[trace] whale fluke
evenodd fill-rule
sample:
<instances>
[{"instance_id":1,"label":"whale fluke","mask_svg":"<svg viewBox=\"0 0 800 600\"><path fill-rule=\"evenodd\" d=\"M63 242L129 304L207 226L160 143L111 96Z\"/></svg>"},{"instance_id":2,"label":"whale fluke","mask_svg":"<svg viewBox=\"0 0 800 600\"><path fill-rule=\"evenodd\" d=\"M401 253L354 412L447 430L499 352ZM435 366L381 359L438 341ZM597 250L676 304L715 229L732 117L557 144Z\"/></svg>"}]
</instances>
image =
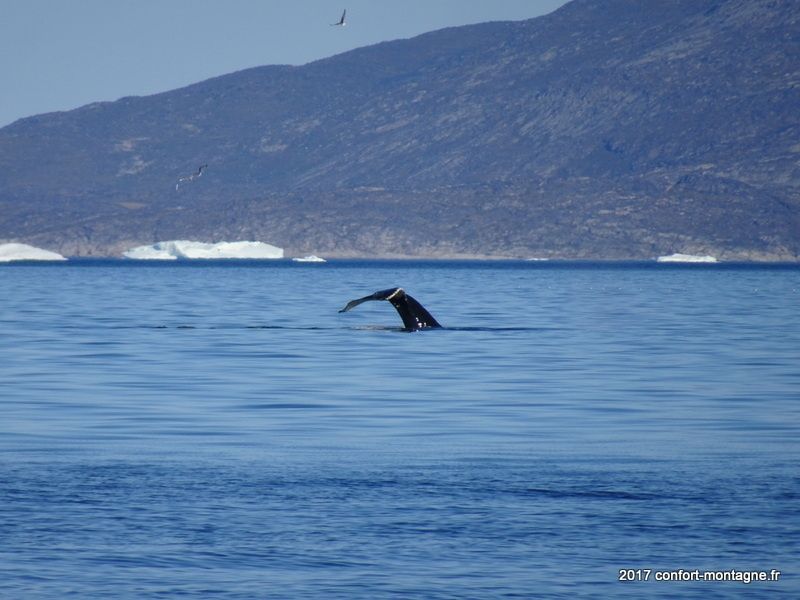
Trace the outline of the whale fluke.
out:
<instances>
[{"instance_id":1,"label":"whale fluke","mask_svg":"<svg viewBox=\"0 0 800 600\"><path fill-rule=\"evenodd\" d=\"M390 302L398 312L403 322L405 329L410 331L429 328L440 328L441 326L436 320L420 303L401 288L397 287L378 291L370 295L350 301L339 312L347 312L365 301L380 300L385 300Z\"/></svg>"}]
</instances>

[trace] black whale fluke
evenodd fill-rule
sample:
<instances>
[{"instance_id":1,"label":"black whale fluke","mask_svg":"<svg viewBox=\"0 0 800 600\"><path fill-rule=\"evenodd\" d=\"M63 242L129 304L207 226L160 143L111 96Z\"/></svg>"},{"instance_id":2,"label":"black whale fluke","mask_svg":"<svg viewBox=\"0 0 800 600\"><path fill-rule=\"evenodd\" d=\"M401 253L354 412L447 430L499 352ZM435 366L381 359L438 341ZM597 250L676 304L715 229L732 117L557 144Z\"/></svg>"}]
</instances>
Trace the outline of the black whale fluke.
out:
<instances>
[{"instance_id":1,"label":"black whale fluke","mask_svg":"<svg viewBox=\"0 0 800 600\"><path fill-rule=\"evenodd\" d=\"M364 302L374 300L385 300L390 302L398 312L403 322L405 329L409 331L430 328L440 328L441 326L431 314L416 300L401 288L397 287L379 291L365 297L350 301L340 312L346 312Z\"/></svg>"}]
</instances>

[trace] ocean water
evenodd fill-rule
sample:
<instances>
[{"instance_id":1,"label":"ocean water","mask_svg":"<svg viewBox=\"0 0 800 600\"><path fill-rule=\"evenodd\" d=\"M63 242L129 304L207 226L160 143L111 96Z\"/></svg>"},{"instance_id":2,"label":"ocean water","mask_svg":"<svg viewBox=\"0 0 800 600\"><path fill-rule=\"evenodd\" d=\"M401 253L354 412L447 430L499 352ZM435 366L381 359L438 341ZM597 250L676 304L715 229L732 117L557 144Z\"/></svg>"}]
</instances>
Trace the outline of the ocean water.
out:
<instances>
[{"instance_id":1,"label":"ocean water","mask_svg":"<svg viewBox=\"0 0 800 600\"><path fill-rule=\"evenodd\" d=\"M641 597L678 598L800 598L800 268L772 266L377 261L172 263L80 261L63 264L13 264L0 268L0 598L556 598ZM337 313L348 300L399 284L424 304L446 328L413 333L399 331L400 319L387 302L369 302L346 314ZM781 571L777 582L655 581L678 571ZM620 581L621 570L633 570L633 581Z\"/></svg>"}]
</instances>

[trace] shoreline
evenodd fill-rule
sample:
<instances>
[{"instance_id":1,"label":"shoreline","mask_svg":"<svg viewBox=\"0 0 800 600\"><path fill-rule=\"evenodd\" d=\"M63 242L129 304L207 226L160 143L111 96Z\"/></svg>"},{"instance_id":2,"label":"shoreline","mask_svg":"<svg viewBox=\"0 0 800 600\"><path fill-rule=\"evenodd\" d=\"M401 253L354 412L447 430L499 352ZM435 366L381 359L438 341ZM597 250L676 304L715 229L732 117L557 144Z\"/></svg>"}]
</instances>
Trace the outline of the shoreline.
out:
<instances>
[{"instance_id":1,"label":"shoreline","mask_svg":"<svg viewBox=\"0 0 800 600\"><path fill-rule=\"evenodd\" d=\"M707 269L741 267L775 267L800 268L800 260L718 260L714 262L692 261L659 261L655 258L608 259L604 258L555 258L542 260L508 257L396 257L325 257L325 262L308 263L296 260L292 257L276 258L220 258L137 259L115 256L72 256L62 260L21 259L2 262L0 266L60 266L65 267L83 265L176 266L223 265L274 265L293 266L297 268L322 267L327 264L391 263L404 264L465 264L478 263L521 266L525 265L531 268L576 267L621 267L652 266L660 269L683 268Z\"/></svg>"}]
</instances>

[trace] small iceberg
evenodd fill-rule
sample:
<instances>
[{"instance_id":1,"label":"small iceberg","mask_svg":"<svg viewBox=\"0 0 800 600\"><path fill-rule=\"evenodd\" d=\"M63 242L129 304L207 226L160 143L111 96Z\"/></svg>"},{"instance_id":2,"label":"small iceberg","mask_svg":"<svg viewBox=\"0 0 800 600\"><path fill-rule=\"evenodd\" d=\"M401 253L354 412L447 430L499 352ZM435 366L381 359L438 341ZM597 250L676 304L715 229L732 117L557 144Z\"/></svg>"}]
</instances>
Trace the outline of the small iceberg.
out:
<instances>
[{"instance_id":1,"label":"small iceberg","mask_svg":"<svg viewBox=\"0 0 800 600\"><path fill-rule=\"evenodd\" d=\"M322 258L315 255L308 255L310 256L292 258L292 261L296 262L311 263L323 263L328 262Z\"/></svg>"},{"instance_id":2,"label":"small iceberg","mask_svg":"<svg viewBox=\"0 0 800 600\"><path fill-rule=\"evenodd\" d=\"M708 255L690 255L686 254L677 253L667 256L661 256L657 258L657 262L670 262L693 263L714 263L718 262L715 257Z\"/></svg>"},{"instance_id":3,"label":"small iceberg","mask_svg":"<svg viewBox=\"0 0 800 600\"><path fill-rule=\"evenodd\" d=\"M182 240L174 240L172 241L163 241L152 245L135 247L123 253L123 257L140 260L212 259L281 259L284 255L283 249L263 242L245 241L210 243Z\"/></svg>"},{"instance_id":4,"label":"small iceberg","mask_svg":"<svg viewBox=\"0 0 800 600\"><path fill-rule=\"evenodd\" d=\"M0 262L23 261L63 261L68 259L57 253L21 243L7 243L5 244L0 244Z\"/></svg>"}]
</instances>

